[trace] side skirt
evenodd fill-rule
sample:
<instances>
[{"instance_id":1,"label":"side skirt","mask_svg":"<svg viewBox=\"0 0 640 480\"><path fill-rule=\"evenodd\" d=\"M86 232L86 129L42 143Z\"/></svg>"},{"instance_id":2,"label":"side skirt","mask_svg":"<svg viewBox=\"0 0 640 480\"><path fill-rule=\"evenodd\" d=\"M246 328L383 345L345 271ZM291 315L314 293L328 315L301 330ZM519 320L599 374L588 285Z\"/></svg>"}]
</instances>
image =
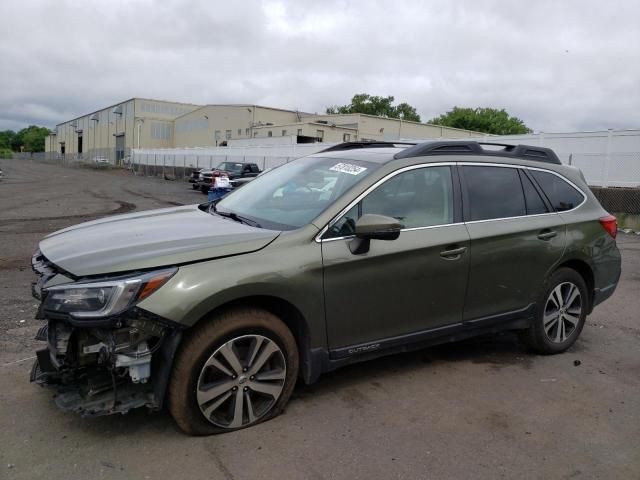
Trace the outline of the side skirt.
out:
<instances>
[{"instance_id":1,"label":"side skirt","mask_svg":"<svg viewBox=\"0 0 640 480\"><path fill-rule=\"evenodd\" d=\"M535 313L535 304L533 303L524 308L502 314L470 320L445 326L408 334L329 350L327 356L326 349L323 353L315 352L316 368L323 372L329 371L345 365L397 353L411 351L434 345L458 341L480 335L495 333L508 330L527 329L530 325Z\"/></svg>"}]
</instances>

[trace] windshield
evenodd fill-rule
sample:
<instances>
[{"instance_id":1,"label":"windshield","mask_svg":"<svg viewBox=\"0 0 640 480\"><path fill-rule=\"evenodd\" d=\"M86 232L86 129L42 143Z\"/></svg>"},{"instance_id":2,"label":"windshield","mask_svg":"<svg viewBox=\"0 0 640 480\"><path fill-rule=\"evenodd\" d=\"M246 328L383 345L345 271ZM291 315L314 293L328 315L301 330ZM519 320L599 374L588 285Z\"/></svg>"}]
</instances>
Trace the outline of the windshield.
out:
<instances>
[{"instance_id":1,"label":"windshield","mask_svg":"<svg viewBox=\"0 0 640 480\"><path fill-rule=\"evenodd\" d=\"M217 169L232 172L241 172L243 165L242 163L228 162L222 162L222 163L218 165Z\"/></svg>"},{"instance_id":2,"label":"windshield","mask_svg":"<svg viewBox=\"0 0 640 480\"><path fill-rule=\"evenodd\" d=\"M317 157L306 157L281 166L261 176L225 197L215 207L220 212L233 213L246 217L266 228L289 230L301 227L308 224L319 214L351 187L377 169L379 165L375 163L359 161Z\"/></svg>"}]
</instances>

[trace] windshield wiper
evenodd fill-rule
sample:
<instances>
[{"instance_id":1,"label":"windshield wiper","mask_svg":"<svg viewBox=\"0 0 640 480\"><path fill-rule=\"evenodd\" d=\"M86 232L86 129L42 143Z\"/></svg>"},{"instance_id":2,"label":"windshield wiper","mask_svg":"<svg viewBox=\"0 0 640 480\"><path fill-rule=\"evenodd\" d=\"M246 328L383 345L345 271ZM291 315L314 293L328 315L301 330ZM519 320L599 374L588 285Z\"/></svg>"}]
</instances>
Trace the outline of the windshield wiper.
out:
<instances>
[{"instance_id":1,"label":"windshield wiper","mask_svg":"<svg viewBox=\"0 0 640 480\"><path fill-rule=\"evenodd\" d=\"M262 228L259 223L246 217L239 215L234 212L228 212L218 211L215 205L213 205L212 208L215 213L219 215L247 225L252 226L259 228Z\"/></svg>"}]
</instances>

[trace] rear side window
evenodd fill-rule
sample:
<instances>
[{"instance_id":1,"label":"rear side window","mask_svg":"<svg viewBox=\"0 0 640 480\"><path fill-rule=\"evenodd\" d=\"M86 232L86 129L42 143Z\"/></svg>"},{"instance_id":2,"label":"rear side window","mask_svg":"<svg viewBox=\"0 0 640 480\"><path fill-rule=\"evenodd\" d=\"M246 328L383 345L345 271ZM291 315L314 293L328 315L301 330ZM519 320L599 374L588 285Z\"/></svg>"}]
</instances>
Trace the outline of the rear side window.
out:
<instances>
[{"instance_id":1,"label":"rear side window","mask_svg":"<svg viewBox=\"0 0 640 480\"><path fill-rule=\"evenodd\" d=\"M548 213L548 210L543 200L531 181L523 171L520 171L520 175L525 196L527 215L533 215L537 214Z\"/></svg>"},{"instance_id":2,"label":"rear side window","mask_svg":"<svg viewBox=\"0 0 640 480\"><path fill-rule=\"evenodd\" d=\"M469 220L473 221L522 216L526 215L525 199L517 168L513 168L482 166L462 166L466 185L468 204Z\"/></svg>"},{"instance_id":3,"label":"rear side window","mask_svg":"<svg viewBox=\"0 0 640 480\"><path fill-rule=\"evenodd\" d=\"M584 198L582 193L559 177L553 174L535 170L530 170L531 174L538 183L556 211L563 211L570 210L581 204Z\"/></svg>"}]
</instances>

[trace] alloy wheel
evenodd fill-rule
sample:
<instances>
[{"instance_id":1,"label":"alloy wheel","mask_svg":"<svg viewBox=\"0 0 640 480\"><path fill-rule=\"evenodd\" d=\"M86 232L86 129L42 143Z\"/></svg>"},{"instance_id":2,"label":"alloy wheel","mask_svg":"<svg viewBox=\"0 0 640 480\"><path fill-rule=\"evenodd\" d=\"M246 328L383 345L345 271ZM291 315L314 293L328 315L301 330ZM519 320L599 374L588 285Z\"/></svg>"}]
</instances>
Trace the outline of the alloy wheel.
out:
<instances>
[{"instance_id":1,"label":"alloy wheel","mask_svg":"<svg viewBox=\"0 0 640 480\"><path fill-rule=\"evenodd\" d=\"M570 282L565 282L557 285L550 293L546 303L543 318L544 331L548 339L554 343L563 343L575 330L578 326L580 321L582 310L582 298L579 288L574 284Z\"/></svg>"},{"instance_id":2,"label":"alloy wheel","mask_svg":"<svg viewBox=\"0 0 640 480\"><path fill-rule=\"evenodd\" d=\"M205 363L199 376L196 392L198 405L205 418L218 427L233 429L250 425L258 421L270 411L277 401L283 391L286 375L286 363L284 355L278 344L269 338L259 335L243 335L230 340L218 348Z\"/></svg>"}]
</instances>

